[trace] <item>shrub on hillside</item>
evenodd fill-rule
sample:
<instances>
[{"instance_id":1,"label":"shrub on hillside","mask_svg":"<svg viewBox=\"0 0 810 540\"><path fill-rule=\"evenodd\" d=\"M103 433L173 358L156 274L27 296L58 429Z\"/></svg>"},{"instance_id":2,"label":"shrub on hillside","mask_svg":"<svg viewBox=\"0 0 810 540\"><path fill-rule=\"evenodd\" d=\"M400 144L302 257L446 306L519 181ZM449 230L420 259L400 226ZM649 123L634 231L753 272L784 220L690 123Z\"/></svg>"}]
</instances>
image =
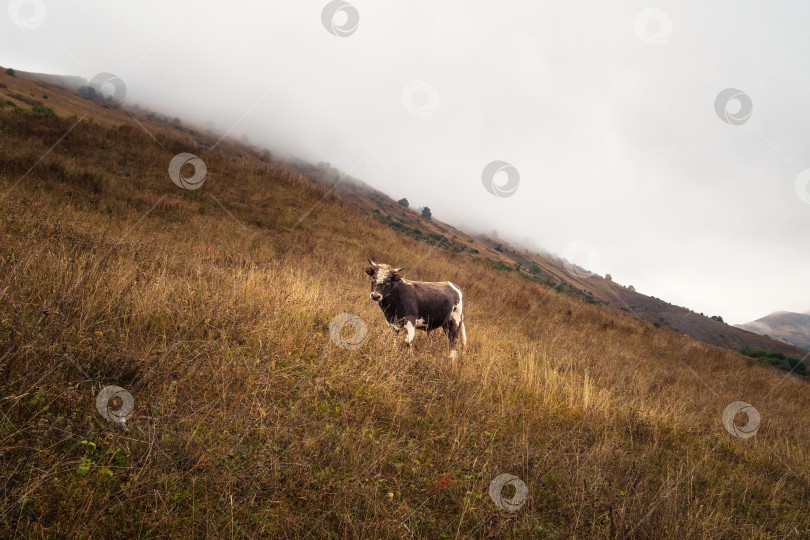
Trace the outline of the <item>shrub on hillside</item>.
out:
<instances>
[{"instance_id":1,"label":"shrub on hillside","mask_svg":"<svg viewBox=\"0 0 810 540\"><path fill-rule=\"evenodd\" d=\"M78 89L77 93L82 97L89 100L95 100L97 95L95 88L91 86L83 86Z\"/></svg>"},{"instance_id":2,"label":"shrub on hillside","mask_svg":"<svg viewBox=\"0 0 810 540\"><path fill-rule=\"evenodd\" d=\"M32 111L36 113L43 114L50 116L56 116L55 112L51 108L39 105L32 107Z\"/></svg>"},{"instance_id":3,"label":"shrub on hillside","mask_svg":"<svg viewBox=\"0 0 810 540\"><path fill-rule=\"evenodd\" d=\"M496 269L501 270L507 271L511 272L516 270L510 266L502 261L496 261L498 262L494 265Z\"/></svg>"},{"instance_id":4,"label":"shrub on hillside","mask_svg":"<svg viewBox=\"0 0 810 540\"><path fill-rule=\"evenodd\" d=\"M17 93L15 94L10 94L9 97L16 99L28 105L33 106L40 106L44 104L41 101L27 97L21 94Z\"/></svg>"},{"instance_id":5,"label":"shrub on hillside","mask_svg":"<svg viewBox=\"0 0 810 540\"><path fill-rule=\"evenodd\" d=\"M801 360L796 358L787 356L779 352L767 351L760 349L743 348L739 350L741 354L766 362L774 366L787 371L793 371L796 373L804 375L810 374L805 363Z\"/></svg>"}]
</instances>

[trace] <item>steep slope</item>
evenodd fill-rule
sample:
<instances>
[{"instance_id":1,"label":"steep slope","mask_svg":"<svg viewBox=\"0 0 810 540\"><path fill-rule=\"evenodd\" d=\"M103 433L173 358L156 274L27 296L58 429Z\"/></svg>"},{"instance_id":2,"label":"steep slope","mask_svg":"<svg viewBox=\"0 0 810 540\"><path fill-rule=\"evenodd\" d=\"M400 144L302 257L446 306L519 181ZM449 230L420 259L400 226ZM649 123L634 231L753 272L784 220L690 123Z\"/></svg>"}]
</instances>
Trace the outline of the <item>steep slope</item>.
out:
<instances>
[{"instance_id":1,"label":"steep slope","mask_svg":"<svg viewBox=\"0 0 810 540\"><path fill-rule=\"evenodd\" d=\"M749 323L739 325L735 327L759 334L766 335L797 347L810 350L810 314L805 313L783 312L776 312Z\"/></svg>"},{"instance_id":2,"label":"steep slope","mask_svg":"<svg viewBox=\"0 0 810 540\"><path fill-rule=\"evenodd\" d=\"M475 240L436 223L421 225L447 238L422 240L395 230L382 215L367 214L365 197L345 198L256 150L165 123L136 112L110 108L51 89L46 94L57 116L9 107L0 108L0 476L0 527L4 537L466 537L753 537L781 537L810 529L805 503L810 489L810 432L804 412L810 407L808 382L725 350L703 344L610 307L500 268L477 253L445 244ZM394 343L376 306L368 300L368 280L362 270L366 255L381 261L405 261L413 279L451 279L464 290L469 344L460 359L450 362L442 336L419 334L412 354ZM167 176L168 163L181 151L196 154L207 164L208 176L197 191L180 189ZM754 438L734 437L722 424L723 411L733 401L751 402L763 419ZM508 472L526 484L527 498L517 511L499 509L488 493L492 481ZM125 429L105 419L128 401L97 402L103 389L113 384L132 395L134 407ZM355 313L368 331L364 340L330 326L340 313ZM0 76L5 91L26 96L43 92L39 82Z\"/></svg>"}]
</instances>

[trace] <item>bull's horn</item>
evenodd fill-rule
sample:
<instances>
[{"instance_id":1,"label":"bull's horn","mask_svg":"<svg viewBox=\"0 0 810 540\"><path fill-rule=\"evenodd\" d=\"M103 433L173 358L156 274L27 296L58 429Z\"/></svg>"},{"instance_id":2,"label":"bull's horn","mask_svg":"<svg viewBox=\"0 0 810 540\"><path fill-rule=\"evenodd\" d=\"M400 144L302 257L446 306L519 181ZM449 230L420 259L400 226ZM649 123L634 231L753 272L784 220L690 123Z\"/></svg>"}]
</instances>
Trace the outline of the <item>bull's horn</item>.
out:
<instances>
[{"instance_id":1,"label":"bull's horn","mask_svg":"<svg viewBox=\"0 0 810 540\"><path fill-rule=\"evenodd\" d=\"M368 262L373 266L379 266L376 263L369 258L367 258Z\"/></svg>"},{"instance_id":2,"label":"bull's horn","mask_svg":"<svg viewBox=\"0 0 810 540\"><path fill-rule=\"evenodd\" d=\"M394 269L393 272L396 273L400 272L405 269L405 267L400 267L402 268Z\"/></svg>"}]
</instances>

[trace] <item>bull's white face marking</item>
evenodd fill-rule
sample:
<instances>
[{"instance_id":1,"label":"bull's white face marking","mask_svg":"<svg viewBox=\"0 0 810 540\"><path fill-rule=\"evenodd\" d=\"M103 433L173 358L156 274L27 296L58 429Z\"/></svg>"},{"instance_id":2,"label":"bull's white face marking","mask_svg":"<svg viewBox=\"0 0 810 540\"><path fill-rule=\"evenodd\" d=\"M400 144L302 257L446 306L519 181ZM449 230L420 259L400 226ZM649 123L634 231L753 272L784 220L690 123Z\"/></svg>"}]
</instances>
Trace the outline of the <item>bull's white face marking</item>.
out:
<instances>
[{"instance_id":1,"label":"bull's white face marking","mask_svg":"<svg viewBox=\"0 0 810 540\"><path fill-rule=\"evenodd\" d=\"M406 327L407 335L406 342L410 345L413 341L415 334L415 328L413 324L409 321L408 321L405 326Z\"/></svg>"},{"instance_id":2,"label":"bull's white face marking","mask_svg":"<svg viewBox=\"0 0 810 540\"><path fill-rule=\"evenodd\" d=\"M385 282L393 273L392 269L389 265L385 264L377 264L376 270L374 278L374 282L377 284L381 284Z\"/></svg>"}]
</instances>

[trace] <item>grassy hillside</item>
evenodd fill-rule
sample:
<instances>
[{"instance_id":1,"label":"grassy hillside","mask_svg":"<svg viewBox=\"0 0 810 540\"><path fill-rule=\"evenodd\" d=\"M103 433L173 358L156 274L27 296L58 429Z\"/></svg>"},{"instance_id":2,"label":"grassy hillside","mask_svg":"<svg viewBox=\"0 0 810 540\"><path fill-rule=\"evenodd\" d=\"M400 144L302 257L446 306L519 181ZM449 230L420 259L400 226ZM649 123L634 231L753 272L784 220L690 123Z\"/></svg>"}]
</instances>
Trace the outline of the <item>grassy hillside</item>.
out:
<instances>
[{"instance_id":1,"label":"grassy hillside","mask_svg":"<svg viewBox=\"0 0 810 540\"><path fill-rule=\"evenodd\" d=\"M266 155L151 120L47 90L57 116L4 106L0 111L0 510L3 537L268 537L272 538L501 537L595 538L724 537L770 538L810 532L808 383L782 371L519 277L472 257L404 236ZM411 279L454 281L464 290L468 346L461 358L449 361L444 336L418 334L412 355L392 340L377 306L368 299L368 279L362 271L366 257L403 266ZM209 175L200 190L184 191L169 180L167 165L178 152L193 152L205 161ZM135 407L126 429L104 419L96 409L97 394L108 385L119 385L132 395ZM528 485L528 499L518 511L499 510L488 494L490 482L501 473L512 473ZM721 424L724 408L737 400L752 403L762 416L753 438L733 437ZM343 312L357 314L368 327L368 338L356 349L340 348L329 336L330 321ZM8 91L24 95L42 91L39 82L0 76Z\"/></svg>"}]
</instances>

